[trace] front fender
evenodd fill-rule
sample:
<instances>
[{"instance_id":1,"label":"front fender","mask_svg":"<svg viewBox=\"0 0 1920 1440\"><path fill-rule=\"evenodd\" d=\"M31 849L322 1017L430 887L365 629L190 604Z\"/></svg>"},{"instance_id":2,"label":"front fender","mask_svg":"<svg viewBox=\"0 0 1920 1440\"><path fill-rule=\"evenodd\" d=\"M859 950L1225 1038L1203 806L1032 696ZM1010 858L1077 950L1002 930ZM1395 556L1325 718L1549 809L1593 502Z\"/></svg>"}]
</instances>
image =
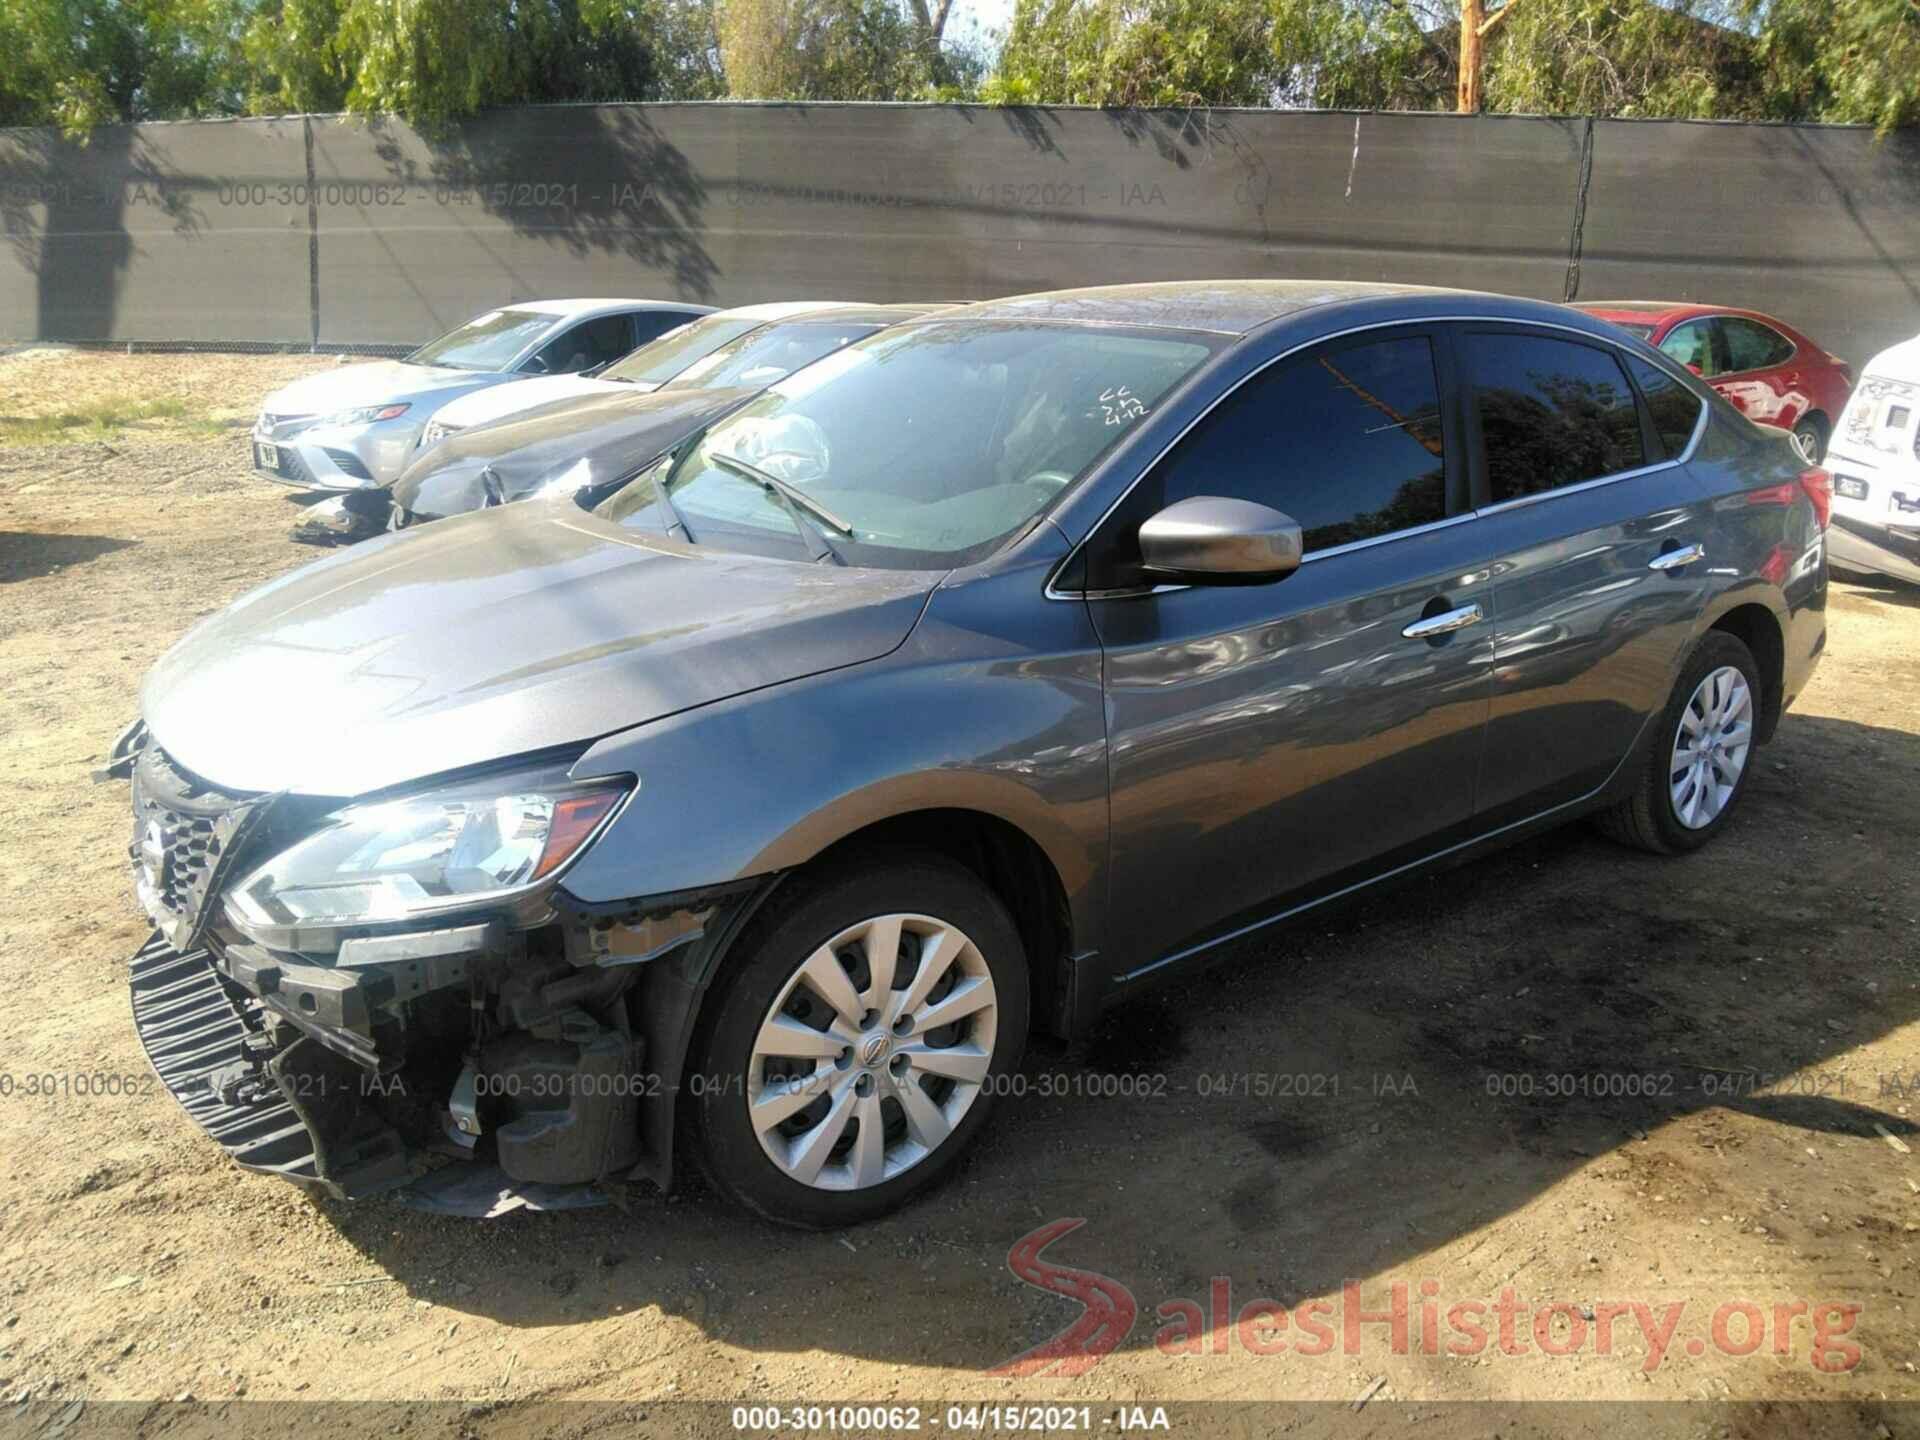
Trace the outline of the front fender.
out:
<instances>
[{"instance_id":1,"label":"front fender","mask_svg":"<svg viewBox=\"0 0 1920 1440\"><path fill-rule=\"evenodd\" d=\"M564 887L582 902L599 903L693 889L793 869L874 823L921 811L958 809L979 812L1012 824L1035 842L1054 867L1070 906L1076 950L1098 949L1107 851L1107 773L1099 648L1083 604L1042 598L1045 575L1065 548L1062 543L1007 571L941 586L906 642L885 657L707 705L607 738L580 759L575 774L630 772L640 777L640 790L610 829L566 875Z\"/></svg>"}]
</instances>

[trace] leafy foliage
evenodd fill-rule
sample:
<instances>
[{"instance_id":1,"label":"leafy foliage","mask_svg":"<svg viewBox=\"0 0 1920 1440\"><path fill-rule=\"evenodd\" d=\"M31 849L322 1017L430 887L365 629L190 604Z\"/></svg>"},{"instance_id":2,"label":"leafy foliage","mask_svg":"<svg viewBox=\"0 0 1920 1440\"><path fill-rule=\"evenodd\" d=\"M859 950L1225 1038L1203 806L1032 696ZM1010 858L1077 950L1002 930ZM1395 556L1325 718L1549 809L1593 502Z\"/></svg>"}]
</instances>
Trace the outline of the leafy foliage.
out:
<instances>
[{"instance_id":1,"label":"leafy foliage","mask_svg":"<svg viewBox=\"0 0 1920 1440\"><path fill-rule=\"evenodd\" d=\"M747 99L885 100L921 97L932 90L937 74L908 17L892 0L719 0L717 31L730 95Z\"/></svg>"},{"instance_id":2,"label":"leafy foliage","mask_svg":"<svg viewBox=\"0 0 1920 1440\"><path fill-rule=\"evenodd\" d=\"M244 84L233 0L0 0L0 125L55 124L78 133L108 122L231 114L240 108Z\"/></svg>"},{"instance_id":3,"label":"leafy foliage","mask_svg":"<svg viewBox=\"0 0 1920 1440\"><path fill-rule=\"evenodd\" d=\"M54 124L76 134L106 122L293 111L392 112L431 129L486 106L573 100L752 98L861 100L982 97L999 103L1128 106L1264 105L1394 109L1451 109L1461 46L1459 0L1019 0L997 60L975 36L955 42L945 34L951 0L0 0L0 125ZM1920 0L1504 0L1487 0L1498 23L1485 40L1484 91L1488 109L1513 112L1841 121L1891 128L1920 122Z\"/></svg>"}]
</instances>

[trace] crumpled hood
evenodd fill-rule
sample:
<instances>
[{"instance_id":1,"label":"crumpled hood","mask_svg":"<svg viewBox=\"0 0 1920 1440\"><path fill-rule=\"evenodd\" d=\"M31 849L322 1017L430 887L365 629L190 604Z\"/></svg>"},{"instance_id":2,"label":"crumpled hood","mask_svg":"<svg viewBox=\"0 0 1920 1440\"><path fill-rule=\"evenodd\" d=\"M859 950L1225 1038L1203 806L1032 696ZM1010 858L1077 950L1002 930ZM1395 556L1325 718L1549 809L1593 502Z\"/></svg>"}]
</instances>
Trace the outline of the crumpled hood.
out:
<instances>
[{"instance_id":1,"label":"crumpled hood","mask_svg":"<svg viewBox=\"0 0 1920 1440\"><path fill-rule=\"evenodd\" d=\"M525 498L561 476L576 473L582 483L600 483L632 472L759 391L753 388L673 389L641 394L619 385L613 393L590 394L550 402L474 432L450 436L411 464L393 487L393 501L406 510L427 517L455 515L482 507L487 487L481 472L490 471L502 502Z\"/></svg>"},{"instance_id":2,"label":"crumpled hood","mask_svg":"<svg viewBox=\"0 0 1920 1440\"><path fill-rule=\"evenodd\" d=\"M440 394L453 390L498 384L503 375L446 367L405 364L397 360L353 364L302 378L272 393L261 407L268 413L290 415L326 415L345 409L404 401L413 395Z\"/></svg>"},{"instance_id":3,"label":"crumpled hood","mask_svg":"<svg viewBox=\"0 0 1920 1440\"><path fill-rule=\"evenodd\" d=\"M463 767L612 733L728 696L880 657L904 642L939 576L774 560L697 547L604 521L564 501L541 500L469 515L371 542L292 572L200 623L157 662L142 688L142 714L153 737L181 766L223 789L352 796Z\"/></svg>"}]
</instances>

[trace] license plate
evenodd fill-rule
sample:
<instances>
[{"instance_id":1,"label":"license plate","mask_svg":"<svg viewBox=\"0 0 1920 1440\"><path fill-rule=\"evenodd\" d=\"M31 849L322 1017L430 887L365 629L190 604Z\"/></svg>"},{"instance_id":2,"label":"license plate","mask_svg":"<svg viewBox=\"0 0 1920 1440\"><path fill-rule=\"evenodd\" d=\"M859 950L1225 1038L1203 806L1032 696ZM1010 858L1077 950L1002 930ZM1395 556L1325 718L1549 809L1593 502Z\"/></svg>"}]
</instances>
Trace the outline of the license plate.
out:
<instances>
[{"instance_id":1,"label":"license plate","mask_svg":"<svg viewBox=\"0 0 1920 1440\"><path fill-rule=\"evenodd\" d=\"M255 441L254 448L256 465L260 468L274 470L279 469L279 454L278 447L272 443Z\"/></svg>"},{"instance_id":2,"label":"license plate","mask_svg":"<svg viewBox=\"0 0 1920 1440\"><path fill-rule=\"evenodd\" d=\"M1868 495L1868 486L1865 481L1854 477L1835 475L1833 485L1835 494L1841 497L1856 500L1865 500Z\"/></svg>"}]
</instances>

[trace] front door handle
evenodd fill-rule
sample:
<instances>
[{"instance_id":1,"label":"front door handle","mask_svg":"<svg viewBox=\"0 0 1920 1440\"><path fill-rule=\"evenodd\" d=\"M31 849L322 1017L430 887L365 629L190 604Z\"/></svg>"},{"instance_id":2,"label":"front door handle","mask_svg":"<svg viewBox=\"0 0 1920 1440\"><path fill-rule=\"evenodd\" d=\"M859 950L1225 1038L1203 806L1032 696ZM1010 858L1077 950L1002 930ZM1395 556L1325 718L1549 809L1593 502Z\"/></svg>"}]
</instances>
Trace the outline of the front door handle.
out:
<instances>
[{"instance_id":1,"label":"front door handle","mask_svg":"<svg viewBox=\"0 0 1920 1440\"><path fill-rule=\"evenodd\" d=\"M1403 637L1411 639L1431 639L1451 633L1481 622L1484 617L1480 605L1473 603L1412 622L1403 628Z\"/></svg>"},{"instance_id":2,"label":"front door handle","mask_svg":"<svg viewBox=\"0 0 1920 1440\"><path fill-rule=\"evenodd\" d=\"M1648 568L1657 571L1672 571L1692 564L1704 558L1706 553L1703 545L1694 543L1659 554L1648 562Z\"/></svg>"}]
</instances>

